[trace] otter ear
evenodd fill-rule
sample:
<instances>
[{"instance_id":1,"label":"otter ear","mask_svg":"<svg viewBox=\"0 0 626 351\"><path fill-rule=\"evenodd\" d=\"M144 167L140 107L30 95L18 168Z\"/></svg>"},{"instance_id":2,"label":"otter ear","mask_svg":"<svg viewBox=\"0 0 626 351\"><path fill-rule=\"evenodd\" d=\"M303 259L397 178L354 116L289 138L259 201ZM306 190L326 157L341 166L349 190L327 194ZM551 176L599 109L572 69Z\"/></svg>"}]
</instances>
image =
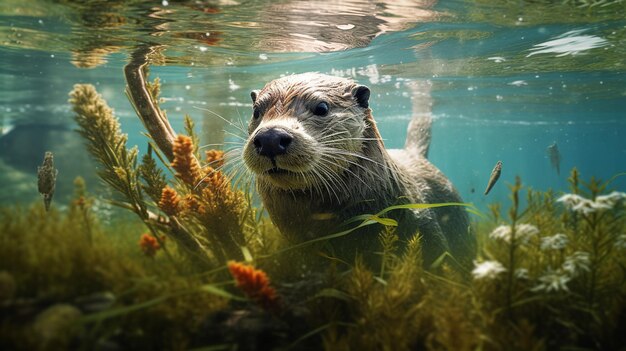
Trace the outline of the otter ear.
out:
<instances>
[{"instance_id":1,"label":"otter ear","mask_svg":"<svg viewBox=\"0 0 626 351\"><path fill-rule=\"evenodd\" d=\"M353 87L352 93L356 100L360 107L367 108L369 107L369 105L370 89L366 86L362 85L359 85L354 88Z\"/></svg>"},{"instance_id":2,"label":"otter ear","mask_svg":"<svg viewBox=\"0 0 626 351\"><path fill-rule=\"evenodd\" d=\"M251 91L250 95L253 103L256 102L257 97L259 92L258 90L255 90Z\"/></svg>"}]
</instances>

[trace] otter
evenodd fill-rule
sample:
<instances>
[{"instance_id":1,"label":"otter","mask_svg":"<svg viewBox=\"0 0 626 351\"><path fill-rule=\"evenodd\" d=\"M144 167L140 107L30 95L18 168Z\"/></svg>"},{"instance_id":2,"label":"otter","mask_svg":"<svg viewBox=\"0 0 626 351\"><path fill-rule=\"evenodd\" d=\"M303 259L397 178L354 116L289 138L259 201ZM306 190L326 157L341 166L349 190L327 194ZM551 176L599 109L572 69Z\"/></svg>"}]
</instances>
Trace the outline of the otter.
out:
<instances>
[{"instance_id":1,"label":"otter","mask_svg":"<svg viewBox=\"0 0 626 351\"><path fill-rule=\"evenodd\" d=\"M444 174L426 159L430 141L430 116L414 116L409 126L405 147L400 150L386 150L369 105L370 89L349 79L314 73L306 73L288 76L271 81L261 91L252 91L253 115L248 128L249 135L243 149L243 160L255 176L258 193L271 219L282 234L292 240L301 241L335 233L346 220L361 214L374 214L387 207L399 204L461 202L461 197ZM457 205L436 208L415 210L392 210L387 215L397 221L396 234L405 239L419 233L422 241L422 255L426 266L447 251L463 266L469 265L474 255L475 245L466 211ZM378 244L376 236L382 228L371 225L341 238L340 251L375 251Z\"/></svg>"}]
</instances>

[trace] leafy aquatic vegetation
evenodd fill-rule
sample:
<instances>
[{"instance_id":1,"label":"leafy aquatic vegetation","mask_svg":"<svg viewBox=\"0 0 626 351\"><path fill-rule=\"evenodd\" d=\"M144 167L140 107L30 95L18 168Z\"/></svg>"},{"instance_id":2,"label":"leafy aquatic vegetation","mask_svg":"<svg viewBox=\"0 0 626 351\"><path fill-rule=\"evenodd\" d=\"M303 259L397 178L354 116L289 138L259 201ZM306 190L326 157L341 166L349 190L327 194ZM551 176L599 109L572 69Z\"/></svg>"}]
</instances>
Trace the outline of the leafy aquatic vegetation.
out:
<instances>
[{"instance_id":1,"label":"leafy aquatic vegetation","mask_svg":"<svg viewBox=\"0 0 626 351\"><path fill-rule=\"evenodd\" d=\"M472 209L480 249L471 271L463 271L444 256L431 267L422 266L419 233L406 242L393 233L396 223L385 215L396 207L354 218L354 227L381 225L378 252L349 261L329 255L327 248L339 236L358 235L351 229L305 243L288 244L253 204L250 190L235 188L221 171L222 153L215 150L200 156L191 120L187 119L187 136L178 136L173 144L174 162L167 162L154 149L138 161L136 149L126 149L126 139L112 113L92 86L76 86L71 96L80 130L99 166L101 179L117 192L111 202L130 214L112 222L101 219L80 178L76 182L76 194L66 210L45 212L41 203L25 208L5 208L0 214L0 349L161 349L256 350L260 349L397 350L470 350L619 349L626 346L623 331L626 325L626 193L611 190L611 181L581 180L575 168L570 174L570 194L526 189L519 179L511 186L511 204L492 204L489 216ZM412 204L404 209L456 204ZM158 85L150 87L156 97Z\"/></svg>"},{"instance_id":2,"label":"leafy aquatic vegetation","mask_svg":"<svg viewBox=\"0 0 626 351\"><path fill-rule=\"evenodd\" d=\"M144 254L139 245L139 239L146 228L121 213L122 220L111 223L103 223L92 210L93 199L79 194L64 212L53 209L48 213L40 202L29 208L3 208L0 212L0 348L4 350L54 350L102 347L117 343L133 349L183 349L204 321L205 316L225 307L228 299L202 292L204 281L201 277L181 275L179 271L185 266L174 266L161 251L153 256ZM177 257L174 245L165 244L173 259L180 265L185 263Z\"/></svg>"}]
</instances>

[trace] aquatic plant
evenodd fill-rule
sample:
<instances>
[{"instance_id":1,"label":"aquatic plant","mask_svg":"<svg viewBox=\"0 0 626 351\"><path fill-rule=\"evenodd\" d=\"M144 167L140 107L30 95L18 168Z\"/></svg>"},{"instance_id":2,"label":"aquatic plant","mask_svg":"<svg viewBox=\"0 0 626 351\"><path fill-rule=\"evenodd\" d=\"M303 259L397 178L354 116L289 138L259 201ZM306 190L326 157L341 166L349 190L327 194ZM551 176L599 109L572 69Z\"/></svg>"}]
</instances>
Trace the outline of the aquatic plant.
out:
<instances>
[{"instance_id":1,"label":"aquatic plant","mask_svg":"<svg viewBox=\"0 0 626 351\"><path fill-rule=\"evenodd\" d=\"M169 216L173 216L178 215L181 209L180 204L181 200L176 190L166 185L162 190L161 197L158 204L159 208L166 214Z\"/></svg>"},{"instance_id":2,"label":"aquatic plant","mask_svg":"<svg viewBox=\"0 0 626 351\"><path fill-rule=\"evenodd\" d=\"M136 147L131 149L126 149L127 136L121 133L120 126L111 109L101 97L92 85L84 85L76 84L70 95L70 102L73 106L76 121L80 128L79 133L88 141L87 148L94 158L103 166L99 171L99 175L103 181L128 199L130 207L137 213L145 213L145 208L142 207L138 176L135 165L138 151Z\"/></svg>"},{"instance_id":3,"label":"aquatic plant","mask_svg":"<svg viewBox=\"0 0 626 351\"><path fill-rule=\"evenodd\" d=\"M371 350L378 349L401 350L409 349L424 330L432 316L426 311L423 304L427 293L426 283L423 279L419 236L410 240L404 253L399 256L387 249L381 260L387 262L384 276L378 276L368 269L362 260L357 259L349 275L339 288L342 294L333 294L344 302L348 311L349 320L341 320L331 323L323 336L325 349L356 349ZM384 235L382 245L389 245L390 241Z\"/></svg>"},{"instance_id":4,"label":"aquatic plant","mask_svg":"<svg viewBox=\"0 0 626 351\"><path fill-rule=\"evenodd\" d=\"M204 229L204 236L211 244L213 254L217 257L220 262L233 258L238 259L242 258L241 248L246 242L244 231L245 220L252 220L253 212L245 210L251 208L241 192L234 190L230 182L223 172L212 167L211 164L222 163L223 153L216 151L206 153L211 158L206 160L206 166L202 170L194 154L194 147L191 137L179 135L173 144L174 159L171 166L176 170L176 177L182 180L188 205L185 207L189 210L181 220L192 219L201 224Z\"/></svg>"},{"instance_id":5,"label":"aquatic plant","mask_svg":"<svg viewBox=\"0 0 626 351\"><path fill-rule=\"evenodd\" d=\"M270 310L277 309L279 301L278 296L274 288L270 286L270 281L265 272L254 268L253 266L233 261L228 261L228 268L231 274L235 279L237 288L244 292L246 296L264 308Z\"/></svg>"},{"instance_id":6,"label":"aquatic plant","mask_svg":"<svg viewBox=\"0 0 626 351\"><path fill-rule=\"evenodd\" d=\"M53 156L52 152L46 152L44 158L42 165L38 167L38 189L43 198L44 202L45 209L49 210L50 205L55 191L56 179L57 174L58 176L58 170L54 168Z\"/></svg>"},{"instance_id":7,"label":"aquatic plant","mask_svg":"<svg viewBox=\"0 0 626 351\"><path fill-rule=\"evenodd\" d=\"M540 249L545 251L548 250L562 250L566 248L569 242L568 236L562 233L557 233L556 235L543 237L541 239Z\"/></svg>"},{"instance_id":8,"label":"aquatic plant","mask_svg":"<svg viewBox=\"0 0 626 351\"><path fill-rule=\"evenodd\" d=\"M171 164L171 167L177 172L176 177L180 179L189 186L195 188L198 184L202 177L201 168L194 154L194 146L190 137L183 135L178 135L174 142L173 147L174 159Z\"/></svg>"},{"instance_id":9,"label":"aquatic plant","mask_svg":"<svg viewBox=\"0 0 626 351\"><path fill-rule=\"evenodd\" d=\"M82 219L83 232L87 235L88 243L93 243L92 223L98 221L92 210L95 200L94 198L88 195L86 188L85 180L81 177L77 177L74 181L74 197L69 207L70 215Z\"/></svg>"},{"instance_id":10,"label":"aquatic plant","mask_svg":"<svg viewBox=\"0 0 626 351\"><path fill-rule=\"evenodd\" d=\"M0 315L0 345L4 348L64 347L75 342L88 349L102 340L124 347L179 349L211 345L225 348L242 347L259 333L277 347L336 350L363 349L490 350L577 347L615 349L625 345L619 334L625 311L626 195L610 190L610 183L593 178L583 182L575 170L570 177L571 195L525 189L519 178L511 187L511 205L506 216L499 214L501 206L491 206L492 216L477 223L480 251L472 272L454 269L453 261L442 260L432 272L422 267L419 234L404 242L395 233L396 221L383 216L394 208L354 218L354 228L295 246L275 238L276 232L269 222L249 219L254 212L244 192L233 189L226 175L219 171L223 153L212 150L205 158L200 179L189 185L181 176L166 180L149 153L137 169L141 199L149 213L147 223L157 228L156 235L139 221L131 231L111 227L108 235L91 208L95 200L87 194L83 180L75 181L75 196L66 215L53 208L46 216L41 205L28 210L13 209L0 216L0 306L16 306L13 298L31 298L35 307L43 301L54 301L19 323L11 314ZM351 262L329 256L325 246L305 249L353 233L355 228L381 224L377 255L364 255ZM202 244L207 257L224 257L212 270L199 269L173 231L181 227ZM50 338L47 320L52 320L58 309L80 323L72 330L59 323L58 338ZM229 225L242 242L231 249L247 259L236 260L223 241ZM243 304L237 293L221 289L232 284L251 301ZM215 284L228 271L234 279ZM169 255L164 250L162 233L167 235ZM317 271L304 273L303 263ZM134 206L126 205L121 207L136 214ZM527 191L525 209L520 200ZM427 206L414 204L396 208Z\"/></svg>"},{"instance_id":11,"label":"aquatic plant","mask_svg":"<svg viewBox=\"0 0 626 351\"><path fill-rule=\"evenodd\" d=\"M139 246L146 256L150 257L154 257L159 249L162 249L158 239L149 234L150 233L145 233L141 235L139 242ZM163 238L160 239L163 241Z\"/></svg>"},{"instance_id":12,"label":"aquatic plant","mask_svg":"<svg viewBox=\"0 0 626 351\"><path fill-rule=\"evenodd\" d=\"M242 259L242 246L247 244L245 231L256 228L255 212L242 193L233 189L225 174L209 165L203 168L197 158L197 146L193 144L193 122L187 117L186 129L192 136L178 135L172 145L172 163L164 165L174 170L176 182L170 186L166 178L152 156L154 149L149 146L149 152L143 156L141 165L137 165L137 148L126 150L126 136L122 133L112 111L91 85L77 85L71 94L71 99L81 133L88 142L88 149L101 166L99 176L122 196L122 201L113 200L114 204L133 211L148 227L156 241L163 232L177 242L199 269L209 266L212 260L223 264L229 259ZM207 164L219 164L224 154L216 151L207 153ZM159 85L157 81L148 88L155 102L158 98Z\"/></svg>"},{"instance_id":13,"label":"aquatic plant","mask_svg":"<svg viewBox=\"0 0 626 351\"><path fill-rule=\"evenodd\" d=\"M624 323L620 318L626 311L626 260L623 255L626 245L626 194L610 189L610 183L593 178L585 183L574 168L569 178L571 194L558 194L550 190L542 192L525 188L519 178L510 186L511 204L507 212L500 204L491 204L489 220L476 220L479 251L472 270L467 271L446 254L428 270L423 267L419 233L405 242L395 234L396 220L386 216L390 211L448 206L465 206L474 214L476 209L466 204L407 204L389 207L375 214L362 214L346 222L347 229L295 245L281 240L271 223L258 214L249 191L236 188L223 170L224 152L213 149L200 156L192 120L186 117L185 128L187 135L179 135L171 140L171 161L165 161L157 149L150 146L140 165L136 164L136 151L126 149L124 137L93 89L89 98L75 101L87 106L75 109L82 114L101 115L109 131L98 137L86 122L81 125L81 131L90 143L94 156L102 166L102 178L122 195L114 203L135 213L148 228L141 238L140 246L153 262L170 262L178 277L194 291L208 292L234 302L242 299L204 280L187 280L179 267L193 268L201 276L214 279L230 271L235 285L253 304L226 304L220 299L224 323L203 315L210 327L225 332L225 340L212 334L211 342L244 345L237 333L258 333L260 329L244 329L249 317L266 321L281 346L340 349L448 349L461 350L538 349L587 346L608 349L619 347L621 342L614 332ZM359 252L355 261L332 256L332 240L351 235L364 226L381 227L378 250ZM159 303L171 297L150 295L123 309L91 320L113 315L127 319L158 313L165 307ZM153 104L157 106L159 82L148 87ZM154 154L174 176L168 178L157 164ZM170 253L163 245L163 233L172 243ZM75 209L85 208L78 202Z\"/></svg>"},{"instance_id":14,"label":"aquatic plant","mask_svg":"<svg viewBox=\"0 0 626 351\"><path fill-rule=\"evenodd\" d=\"M158 203L163 195L162 192L168 183L165 175L162 169L158 167L158 166L153 156L152 144L148 144L148 151L143 155L141 163L138 168L140 176L143 181L142 188L154 203Z\"/></svg>"},{"instance_id":15,"label":"aquatic plant","mask_svg":"<svg viewBox=\"0 0 626 351\"><path fill-rule=\"evenodd\" d=\"M518 326L524 320L552 331L555 336L548 336L535 329L532 334L543 335L544 341L551 345L579 345L583 343L590 343L602 348L614 344L604 331L614 328L620 308L624 309L624 269L626 261L615 252L620 236L626 225L623 193L615 192L604 194L610 182L602 182L594 178L587 182L580 182L578 171L573 169L569 180L572 193L559 196L550 191L543 193L528 190L527 207L523 212L519 207L519 193L522 188L519 180L512 187L512 206L509 212L511 222L495 228L487 237L483 237L484 249L482 255L503 265L493 264L490 271L485 267L477 272L493 272L493 278L498 277L499 281L475 283L476 293L481 300L491 299L492 305L489 309L496 319ZM489 275L485 274L475 274L475 280ZM502 273L508 274L505 280L499 279ZM541 320L542 314L554 317ZM528 223L525 227L519 223L522 219ZM568 330L567 334L559 334L559 330ZM498 333L490 327L490 334Z\"/></svg>"},{"instance_id":16,"label":"aquatic plant","mask_svg":"<svg viewBox=\"0 0 626 351\"><path fill-rule=\"evenodd\" d=\"M75 181L75 193L67 211L61 213L54 207L48 213L40 204L27 208L0 208L0 348L15 350L60 350L78 347L92 349L103 343L137 349L150 348L180 349L192 343L208 315L225 307L228 297L219 297L207 282L207 276L181 275L178 269L188 264L181 256L173 256L174 264L164 254L152 255L162 249L163 241L157 242L141 222L120 213L105 225L93 210L95 200L87 192L82 178ZM142 232L144 254L138 249L137 240ZM167 328L168 333L161 333L162 328ZM146 261L144 253L152 257Z\"/></svg>"},{"instance_id":17,"label":"aquatic plant","mask_svg":"<svg viewBox=\"0 0 626 351\"><path fill-rule=\"evenodd\" d=\"M98 173L101 179L119 193L124 201L111 201L116 204L132 211L141 218L156 238L159 234L154 222L156 216L148 210L148 205L144 198L137 158L138 148L126 149L127 136L123 134L111 108L105 102L92 85L76 84L70 95L70 102L73 106L76 121L79 126L79 132L87 141L87 149L101 166ZM198 255L203 252L195 240L186 231L176 230L177 241L190 252L194 253L193 257L200 265L202 261ZM150 175L150 179L158 178L158 174ZM144 173L152 168L147 167L143 168Z\"/></svg>"},{"instance_id":18,"label":"aquatic plant","mask_svg":"<svg viewBox=\"0 0 626 351\"><path fill-rule=\"evenodd\" d=\"M472 276L473 274L474 279L495 279L501 273L508 271L500 262L496 261L484 261L482 262L475 262L475 267L472 271Z\"/></svg>"}]
</instances>

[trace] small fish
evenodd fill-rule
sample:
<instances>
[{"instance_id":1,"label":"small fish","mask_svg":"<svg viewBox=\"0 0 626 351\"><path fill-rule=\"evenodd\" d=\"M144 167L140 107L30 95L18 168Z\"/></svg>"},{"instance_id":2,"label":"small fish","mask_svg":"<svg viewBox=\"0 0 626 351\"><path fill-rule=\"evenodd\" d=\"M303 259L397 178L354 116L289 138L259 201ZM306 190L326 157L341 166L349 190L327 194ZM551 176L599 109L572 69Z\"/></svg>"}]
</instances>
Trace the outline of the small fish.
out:
<instances>
[{"instance_id":1,"label":"small fish","mask_svg":"<svg viewBox=\"0 0 626 351\"><path fill-rule=\"evenodd\" d=\"M556 142L552 142L554 143L549 146L548 146L546 150L550 160L552 167L556 169L557 173L557 175L560 175L560 169L561 155L560 153Z\"/></svg>"},{"instance_id":2,"label":"small fish","mask_svg":"<svg viewBox=\"0 0 626 351\"><path fill-rule=\"evenodd\" d=\"M43 162L41 166L38 166L38 189L39 193L43 196L44 203L46 211L48 211L50 206L55 189L56 179L57 173L58 175L58 170L54 168L53 156L52 152L47 151L45 154Z\"/></svg>"},{"instance_id":3,"label":"small fish","mask_svg":"<svg viewBox=\"0 0 626 351\"><path fill-rule=\"evenodd\" d=\"M502 163L501 161L498 161L494 167L491 173L491 175L488 184L484 193L486 196L493 187L501 175Z\"/></svg>"}]
</instances>

